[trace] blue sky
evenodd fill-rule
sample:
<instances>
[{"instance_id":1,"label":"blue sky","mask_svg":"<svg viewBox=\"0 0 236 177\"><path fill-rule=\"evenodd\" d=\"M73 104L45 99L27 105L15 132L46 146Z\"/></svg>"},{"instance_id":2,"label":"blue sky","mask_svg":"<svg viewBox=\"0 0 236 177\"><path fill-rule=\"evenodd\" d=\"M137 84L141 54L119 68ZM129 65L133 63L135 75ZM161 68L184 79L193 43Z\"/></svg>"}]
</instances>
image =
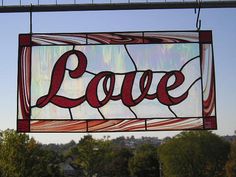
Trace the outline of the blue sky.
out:
<instances>
[{"instance_id":1,"label":"blue sky","mask_svg":"<svg viewBox=\"0 0 236 177\"><path fill-rule=\"evenodd\" d=\"M196 15L192 8L187 10L162 10L118 11L63 12L43 13L33 13L33 32L92 32L115 31L146 31L150 30L154 31L165 30L195 30L195 25ZM235 68L236 64L236 25L235 21L236 17L236 9L202 9L200 17L202 21L202 29L206 29L213 30L213 39L215 63L216 75L218 130L214 132L220 135L232 135L236 129L236 106L235 102L236 98L236 78L235 80L236 70ZM29 13L16 13L14 14L0 14L0 68L0 129L3 130L9 128L16 129L16 95L18 47L18 33L29 33ZM39 141L45 143L62 143L70 141L72 139L77 140L85 134L68 134L29 134L35 137ZM161 138L168 136L173 136L179 132L145 132L143 133L132 133L92 134L96 137L100 138L107 134L112 137L123 136L129 136L134 135L138 137L145 136L157 136Z\"/></svg>"}]
</instances>

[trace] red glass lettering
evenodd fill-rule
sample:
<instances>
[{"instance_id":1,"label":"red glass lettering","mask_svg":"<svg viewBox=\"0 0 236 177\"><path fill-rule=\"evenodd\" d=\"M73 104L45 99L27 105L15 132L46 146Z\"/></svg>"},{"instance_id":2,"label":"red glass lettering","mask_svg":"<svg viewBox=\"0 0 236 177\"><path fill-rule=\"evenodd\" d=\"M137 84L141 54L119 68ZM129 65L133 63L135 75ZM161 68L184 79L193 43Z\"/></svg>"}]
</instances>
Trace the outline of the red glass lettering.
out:
<instances>
[{"instance_id":1,"label":"red glass lettering","mask_svg":"<svg viewBox=\"0 0 236 177\"><path fill-rule=\"evenodd\" d=\"M179 71L173 71L166 73L161 79L157 87L157 97L160 102L165 105L172 106L170 105L175 105L185 100L188 95L188 91L187 91L182 95L178 97L173 97L169 95L168 91L173 90L183 84L184 80L184 75ZM169 80L171 76L175 76L175 81L172 85L168 86L167 87L168 80Z\"/></svg>"},{"instance_id":2,"label":"red glass lettering","mask_svg":"<svg viewBox=\"0 0 236 177\"><path fill-rule=\"evenodd\" d=\"M78 106L84 102L87 101L91 107L98 108L102 107L110 101L108 100L121 100L124 105L129 107L133 107L141 102L145 99L158 99L160 103L169 106L178 104L187 98L188 94L188 91L178 97L174 97L170 96L168 92L175 89L183 84L185 79L183 73L180 71L171 71L166 73L161 79L157 85L156 93L150 94L148 93L150 89L152 83L153 77L153 72L149 70L144 71L140 79L139 84L140 94L135 100L132 93L135 79L137 71L126 73L122 83L121 92L117 95L113 95L114 90L115 86L115 73L108 71L103 71L95 75L88 85L86 91L85 95L79 98L75 99L68 98L63 96L57 95L58 91L59 91L64 78L66 70L69 70L69 74L71 78L78 78L83 76L86 71L87 65L87 59L85 55L80 51L76 50L72 50L65 53L59 58L54 67L52 72L51 81L49 89L48 94L41 97L37 101L36 106L40 108L45 106L50 102L60 107L65 108L70 108ZM66 68L66 64L69 56L75 54L78 60L78 66L74 70L70 70ZM105 97L101 100L99 100L98 93L98 86L101 81L102 83L102 87ZM168 81L171 77L175 77L175 82L168 87Z\"/></svg>"}]
</instances>

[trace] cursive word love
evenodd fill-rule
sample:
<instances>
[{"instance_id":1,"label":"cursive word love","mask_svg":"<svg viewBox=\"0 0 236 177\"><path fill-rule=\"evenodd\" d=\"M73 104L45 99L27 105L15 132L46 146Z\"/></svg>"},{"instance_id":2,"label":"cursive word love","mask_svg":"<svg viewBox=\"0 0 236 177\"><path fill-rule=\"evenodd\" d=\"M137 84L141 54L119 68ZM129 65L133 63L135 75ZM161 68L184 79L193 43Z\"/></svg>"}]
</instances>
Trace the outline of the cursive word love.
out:
<instances>
[{"instance_id":1,"label":"cursive word love","mask_svg":"<svg viewBox=\"0 0 236 177\"><path fill-rule=\"evenodd\" d=\"M39 98L36 103L36 106L40 108L48 104L49 102L63 108L70 108L75 107L87 101L91 107L98 108L102 107L110 101L108 100L121 100L124 105L128 107L132 107L137 105L145 99L151 100L156 99L161 103L167 106L175 105L180 103L188 97L188 91L177 97L172 97L169 93L169 91L173 90L182 85L185 79L185 78L182 72L177 70L173 71L166 72L162 77L157 85L155 93L151 94L148 93L152 83L153 75L153 71L149 70L144 71L140 79L139 83L140 95L136 98L133 97L132 92L135 78L138 71L134 71L126 73L125 74L121 88L120 93L116 95L113 94L116 82L115 73L108 71L103 71L97 74L92 78L87 87L84 95L78 98L74 99L59 95L57 95L58 90L59 91L63 81L66 71L69 70L69 75L72 79L81 78L86 71L87 65L87 59L83 52L76 50L70 50L63 54L56 62L52 72L51 81L49 89L47 94ZM79 64L77 66L74 70L70 70L66 68L66 66L68 59L72 55L76 55ZM99 99L98 94L98 86L101 82L105 96L103 99ZM168 84L168 80L172 77L176 78L172 84Z\"/></svg>"}]
</instances>

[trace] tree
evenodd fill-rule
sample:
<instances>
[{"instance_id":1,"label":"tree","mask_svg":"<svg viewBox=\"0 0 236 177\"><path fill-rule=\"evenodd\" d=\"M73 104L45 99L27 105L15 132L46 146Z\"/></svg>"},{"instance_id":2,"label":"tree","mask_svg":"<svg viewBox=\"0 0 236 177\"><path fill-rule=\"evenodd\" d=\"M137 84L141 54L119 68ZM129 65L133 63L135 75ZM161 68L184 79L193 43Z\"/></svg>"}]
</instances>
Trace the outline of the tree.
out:
<instances>
[{"instance_id":1,"label":"tree","mask_svg":"<svg viewBox=\"0 0 236 177\"><path fill-rule=\"evenodd\" d=\"M79 173L78 176L89 177L94 177L92 176L101 177L129 177L129 171L128 166L129 160L132 156L131 150L126 147L120 147L120 145L113 144L112 141L107 138L100 140L93 139L92 136L88 135L81 139L77 146L71 149L67 155L67 158L73 159L71 165L76 168Z\"/></svg>"},{"instance_id":2,"label":"tree","mask_svg":"<svg viewBox=\"0 0 236 177\"><path fill-rule=\"evenodd\" d=\"M42 145L38 144L36 144L35 148L33 148L29 151L30 157L30 159L28 159L29 168L32 169L30 173L30 176L45 177L59 177L63 176L61 173L60 168L60 164L62 161L62 159L58 153L52 150L50 150L42 148Z\"/></svg>"},{"instance_id":3,"label":"tree","mask_svg":"<svg viewBox=\"0 0 236 177\"><path fill-rule=\"evenodd\" d=\"M30 139L28 135L24 134L19 134L12 130L7 130L0 133L0 176L3 177L32 177L30 176L37 177L53 177L55 176L60 177L59 161L57 161L56 154L52 155L52 152L50 151L43 150L39 144L32 138Z\"/></svg>"},{"instance_id":4,"label":"tree","mask_svg":"<svg viewBox=\"0 0 236 177\"><path fill-rule=\"evenodd\" d=\"M159 164L156 147L150 144L144 144L139 147L136 150L134 154L133 158L130 159L129 166L130 172L132 177L158 177L159 175Z\"/></svg>"},{"instance_id":5,"label":"tree","mask_svg":"<svg viewBox=\"0 0 236 177\"><path fill-rule=\"evenodd\" d=\"M106 170L104 170L106 166L104 165L108 162L107 158L109 157L108 155L111 150L110 141L106 140L97 140L93 139L91 135L87 135L82 138L76 147L72 148L68 154L73 160L71 164L75 167L76 167L79 172L80 170L80 175L84 177L94 177L92 176L101 177L105 177Z\"/></svg>"},{"instance_id":6,"label":"tree","mask_svg":"<svg viewBox=\"0 0 236 177\"><path fill-rule=\"evenodd\" d=\"M133 155L130 149L126 147L120 147L114 146L110 152L106 160L106 162L104 165L105 169L103 170L106 171L106 176L109 177L129 177L130 175L128 165L129 165L129 161Z\"/></svg>"},{"instance_id":7,"label":"tree","mask_svg":"<svg viewBox=\"0 0 236 177\"><path fill-rule=\"evenodd\" d=\"M231 146L231 150L229 158L229 160L226 165L227 176L230 177L236 177L236 141L235 141L233 142L232 142Z\"/></svg>"},{"instance_id":8,"label":"tree","mask_svg":"<svg viewBox=\"0 0 236 177\"><path fill-rule=\"evenodd\" d=\"M24 134L18 134L12 130L7 130L3 132L1 132L0 155L0 164L1 176L6 177L24 177L24 176L27 172L26 173L25 168L27 161L27 144L30 142L29 137Z\"/></svg>"},{"instance_id":9,"label":"tree","mask_svg":"<svg viewBox=\"0 0 236 177\"><path fill-rule=\"evenodd\" d=\"M224 167L227 160L228 155L230 148L229 143L225 141L218 136L210 132L206 131L193 131L189 132L183 132L168 141L160 146L159 150L159 154L163 169L164 169L164 175L170 177L221 177L225 176L225 169Z\"/></svg>"}]
</instances>

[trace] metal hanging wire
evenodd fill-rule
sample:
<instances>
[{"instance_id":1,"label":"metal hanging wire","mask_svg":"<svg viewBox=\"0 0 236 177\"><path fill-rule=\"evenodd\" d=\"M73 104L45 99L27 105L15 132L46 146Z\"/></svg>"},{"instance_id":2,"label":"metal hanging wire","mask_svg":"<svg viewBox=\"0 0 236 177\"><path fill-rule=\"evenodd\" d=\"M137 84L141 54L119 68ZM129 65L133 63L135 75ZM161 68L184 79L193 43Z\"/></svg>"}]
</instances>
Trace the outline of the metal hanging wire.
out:
<instances>
[{"instance_id":1,"label":"metal hanging wire","mask_svg":"<svg viewBox=\"0 0 236 177\"><path fill-rule=\"evenodd\" d=\"M200 16L201 8L201 4L202 0L196 0L196 5L197 3L198 8L193 9L195 10L195 15L197 12L196 24L196 28L198 32L201 28L201 21Z\"/></svg>"},{"instance_id":2,"label":"metal hanging wire","mask_svg":"<svg viewBox=\"0 0 236 177\"><path fill-rule=\"evenodd\" d=\"M30 20L29 18L30 22L30 24L29 22L30 26L30 34L32 34L32 5L31 3L30 10Z\"/></svg>"}]
</instances>

